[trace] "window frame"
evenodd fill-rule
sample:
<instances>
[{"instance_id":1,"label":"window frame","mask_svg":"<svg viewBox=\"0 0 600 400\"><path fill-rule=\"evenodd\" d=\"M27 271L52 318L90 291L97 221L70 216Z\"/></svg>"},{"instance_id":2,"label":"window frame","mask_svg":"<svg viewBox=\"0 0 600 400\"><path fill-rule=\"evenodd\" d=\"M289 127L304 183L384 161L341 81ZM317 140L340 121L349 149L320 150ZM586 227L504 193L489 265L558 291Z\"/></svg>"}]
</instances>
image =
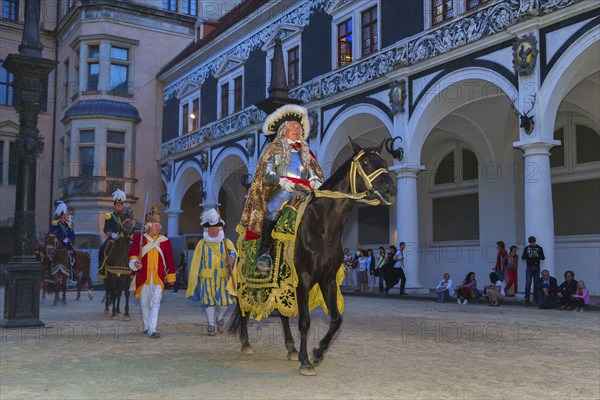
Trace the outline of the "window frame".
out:
<instances>
[{"instance_id":1,"label":"window frame","mask_svg":"<svg viewBox=\"0 0 600 400\"><path fill-rule=\"evenodd\" d=\"M21 1L19 0L2 0L2 10L1 21L19 22L20 20L19 16L20 18ZM6 18L4 14L5 8L5 4L14 4L13 10L14 12L14 18L11 18L11 14L7 17Z\"/></svg>"},{"instance_id":2,"label":"window frame","mask_svg":"<svg viewBox=\"0 0 600 400\"><path fill-rule=\"evenodd\" d=\"M564 166L551 167L552 183L561 183L573 180L585 179L598 173L600 166L600 161L577 164L576 125L582 125L588 127L596 132L600 132L600 127L595 125L595 123L586 117L578 115L568 115L556 121L553 133L562 128L564 129L564 140L561 145L564 147Z\"/></svg>"},{"instance_id":3,"label":"window frame","mask_svg":"<svg viewBox=\"0 0 600 400\"><path fill-rule=\"evenodd\" d=\"M492 1L490 0L475 0L479 3L478 4L474 6L470 6L469 3L470 0L465 0L465 7L466 11L471 11L483 6Z\"/></svg>"},{"instance_id":4,"label":"window frame","mask_svg":"<svg viewBox=\"0 0 600 400\"><path fill-rule=\"evenodd\" d=\"M101 90L101 52L101 42L91 42L87 44L86 48L85 61L85 77L86 79L84 92L97 92ZM93 64L98 65L97 83L95 88L90 87L90 66ZM90 48L94 46L98 46L98 57L90 57Z\"/></svg>"},{"instance_id":5,"label":"window frame","mask_svg":"<svg viewBox=\"0 0 600 400\"><path fill-rule=\"evenodd\" d=\"M244 64L240 62L240 64L218 77L217 88L217 118L218 120L227 118L243 110L245 106L244 96L245 92L245 83ZM241 77L242 82L241 91L241 99L242 103L240 109L236 111L235 104L234 81ZM223 100L227 100L227 112L224 112L223 105ZM227 93L224 93L222 89L227 88Z\"/></svg>"},{"instance_id":6,"label":"window frame","mask_svg":"<svg viewBox=\"0 0 600 400\"><path fill-rule=\"evenodd\" d=\"M94 128L85 127L87 128L78 128L77 131L78 138L77 143L77 159L78 165L77 172L77 176L82 177L94 177L95 170L97 165L97 157L96 140L98 139L97 135L98 131ZM83 174L84 165L81 159L81 150L85 148L87 149L91 148L93 156L92 161L92 170L90 175ZM94 133L94 140L90 142L81 142L82 132L88 132L90 131Z\"/></svg>"},{"instance_id":7,"label":"window frame","mask_svg":"<svg viewBox=\"0 0 600 400\"><path fill-rule=\"evenodd\" d=\"M14 74L13 74L4 68L3 64L2 64L4 60L0 60L0 68L6 72L6 82L0 80L0 85L6 86L6 103L4 103L4 98L0 100L0 107L7 107L14 108L15 94ZM10 102L8 101L10 92L12 87L12 97Z\"/></svg>"},{"instance_id":8,"label":"window frame","mask_svg":"<svg viewBox=\"0 0 600 400\"><path fill-rule=\"evenodd\" d=\"M179 98L178 132L178 136L182 136L200 129L201 125L201 86L198 86ZM194 102L198 102L198 112L194 119L190 117L194 109ZM187 107L187 121L184 122L183 113L185 107ZM187 129L184 133L184 125L188 126Z\"/></svg>"},{"instance_id":9,"label":"window frame","mask_svg":"<svg viewBox=\"0 0 600 400\"><path fill-rule=\"evenodd\" d=\"M125 178L125 162L127 146L127 131L112 128L112 130L109 126L106 130L106 154L105 176L108 178ZM108 150L110 149L118 149L123 151L122 156L123 156L121 168L122 168L122 176L110 175L108 174L109 169ZM108 137L110 132L120 133L123 134L123 143L117 143L109 142Z\"/></svg>"},{"instance_id":10,"label":"window frame","mask_svg":"<svg viewBox=\"0 0 600 400\"><path fill-rule=\"evenodd\" d=\"M360 39L361 49L361 58L368 57L368 56L377 52L379 47L379 42L380 38L378 34L380 21L378 15L377 5L376 5L360 13L361 33ZM371 44L369 53L365 54L364 39L364 33L365 29L369 29L370 32L373 33L372 25L376 25L376 31L374 36L377 37L377 41L376 48L372 48L374 47L372 43L373 39L373 36L371 36ZM375 11L375 20L371 19L370 23L364 24L363 21L363 16L367 13L372 13L373 8Z\"/></svg>"},{"instance_id":11,"label":"window frame","mask_svg":"<svg viewBox=\"0 0 600 400\"><path fill-rule=\"evenodd\" d=\"M128 95L131 94L132 78L131 80L132 60L133 50L131 46L124 45L118 42L110 41L108 45L109 51L108 64L109 62L108 75L108 92L116 94L124 94ZM119 90L115 90L112 86L112 66L114 65L121 66L126 68L126 91ZM127 60L112 58L112 47L128 51L127 52Z\"/></svg>"},{"instance_id":12,"label":"window frame","mask_svg":"<svg viewBox=\"0 0 600 400\"><path fill-rule=\"evenodd\" d=\"M352 2L332 12L331 33L332 31L332 47L331 62L334 70L343 68L365 59L371 57L381 51L381 39L382 35L381 20L381 0L374 0L363 2ZM362 14L366 11L376 7L377 25L377 42L376 49L370 53L365 55L362 54ZM352 62L341 66L339 62L339 53L338 26L352 18L353 33L352 52Z\"/></svg>"},{"instance_id":13,"label":"window frame","mask_svg":"<svg viewBox=\"0 0 600 400\"><path fill-rule=\"evenodd\" d=\"M162 10L166 11L177 12L178 4L177 5L178 1L176 0L162 0L162 5L161 3L162 9Z\"/></svg>"},{"instance_id":14,"label":"window frame","mask_svg":"<svg viewBox=\"0 0 600 400\"><path fill-rule=\"evenodd\" d=\"M0 137L0 142L2 145L0 151L0 187L14 186L16 185L17 173L18 157L15 146L16 140L16 135L5 134L3 133ZM14 169L14 174L12 175L13 179L11 179L11 165ZM11 163L11 154L14 154L14 159Z\"/></svg>"},{"instance_id":15,"label":"window frame","mask_svg":"<svg viewBox=\"0 0 600 400\"><path fill-rule=\"evenodd\" d=\"M181 13L185 15L194 16L194 17L198 16L198 1L196 0L181 0ZM191 10L193 8L195 9L193 14ZM186 5L188 9L188 11L186 11ZM191 6L193 5L194 7Z\"/></svg>"}]
</instances>

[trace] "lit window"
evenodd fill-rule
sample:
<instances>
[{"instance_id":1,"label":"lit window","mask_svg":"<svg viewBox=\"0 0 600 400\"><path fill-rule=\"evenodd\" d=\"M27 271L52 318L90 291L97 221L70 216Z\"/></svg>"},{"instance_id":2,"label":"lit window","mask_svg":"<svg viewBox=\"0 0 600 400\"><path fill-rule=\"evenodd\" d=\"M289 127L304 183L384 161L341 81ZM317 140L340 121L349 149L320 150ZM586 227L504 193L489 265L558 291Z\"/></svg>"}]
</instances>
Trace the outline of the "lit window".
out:
<instances>
[{"instance_id":1,"label":"lit window","mask_svg":"<svg viewBox=\"0 0 600 400\"><path fill-rule=\"evenodd\" d=\"M432 25L436 25L452 18L453 16L453 0L432 0Z\"/></svg>"},{"instance_id":2,"label":"lit window","mask_svg":"<svg viewBox=\"0 0 600 400\"><path fill-rule=\"evenodd\" d=\"M338 66L342 67L349 64L353 61L352 51L353 33L353 26L352 19L350 19L338 25Z\"/></svg>"},{"instance_id":3,"label":"lit window","mask_svg":"<svg viewBox=\"0 0 600 400\"><path fill-rule=\"evenodd\" d=\"M366 11L361 14L361 32L362 54L363 57L373 53L378 50L378 32L377 7L373 7Z\"/></svg>"}]
</instances>

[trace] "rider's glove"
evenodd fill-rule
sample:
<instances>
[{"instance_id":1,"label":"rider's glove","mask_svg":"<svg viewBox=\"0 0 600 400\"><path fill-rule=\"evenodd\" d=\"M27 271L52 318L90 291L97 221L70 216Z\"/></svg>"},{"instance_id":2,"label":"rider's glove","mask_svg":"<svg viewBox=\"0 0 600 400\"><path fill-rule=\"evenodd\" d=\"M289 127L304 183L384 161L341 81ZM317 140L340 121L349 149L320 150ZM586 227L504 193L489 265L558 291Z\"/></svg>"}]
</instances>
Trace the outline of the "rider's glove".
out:
<instances>
[{"instance_id":1,"label":"rider's glove","mask_svg":"<svg viewBox=\"0 0 600 400\"><path fill-rule=\"evenodd\" d=\"M66 244L70 243L69 242L69 240L70 239L67 238L63 239L63 242Z\"/></svg>"},{"instance_id":2,"label":"rider's glove","mask_svg":"<svg viewBox=\"0 0 600 400\"><path fill-rule=\"evenodd\" d=\"M285 190L291 193L292 192L294 191L295 185L292 181L286 178L281 178L279 181L280 186Z\"/></svg>"},{"instance_id":3,"label":"rider's glove","mask_svg":"<svg viewBox=\"0 0 600 400\"><path fill-rule=\"evenodd\" d=\"M111 232L111 235L112 239L116 239L118 235L119 234L117 234L113 232L112 234Z\"/></svg>"}]
</instances>

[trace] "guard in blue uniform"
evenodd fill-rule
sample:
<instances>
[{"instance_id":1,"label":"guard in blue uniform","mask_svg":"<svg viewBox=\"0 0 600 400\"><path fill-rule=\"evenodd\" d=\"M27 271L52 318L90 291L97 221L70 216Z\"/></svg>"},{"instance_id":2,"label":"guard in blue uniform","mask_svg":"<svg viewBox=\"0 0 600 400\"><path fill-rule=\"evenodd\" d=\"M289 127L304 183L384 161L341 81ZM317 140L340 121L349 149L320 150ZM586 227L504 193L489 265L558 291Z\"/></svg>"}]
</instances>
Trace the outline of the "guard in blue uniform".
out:
<instances>
[{"instance_id":1,"label":"guard in blue uniform","mask_svg":"<svg viewBox=\"0 0 600 400\"><path fill-rule=\"evenodd\" d=\"M106 275L104 261L105 257L104 256L106 246L109 240L116 240L123 230L121 216L123 208L123 204L126 199L126 193L118 188L113 194L114 207L114 211L110 213L106 213L103 231L107 236L107 238L100 248L99 253L98 278L101 279L105 279Z\"/></svg>"},{"instance_id":2,"label":"guard in blue uniform","mask_svg":"<svg viewBox=\"0 0 600 400\"><path fill-rule=\"evenodd\" d=\"M72 267L75 267L76 258L73 246L75 239L75 234L70 221L69 220L69 215L67 207L65 203L61 201L57 201L57 207L55 211L55 215L57 219L52 221L49 233L55 235L59 240L63 242L63 246L68 250L71 260Z\"/></svg>"}]
</instances>

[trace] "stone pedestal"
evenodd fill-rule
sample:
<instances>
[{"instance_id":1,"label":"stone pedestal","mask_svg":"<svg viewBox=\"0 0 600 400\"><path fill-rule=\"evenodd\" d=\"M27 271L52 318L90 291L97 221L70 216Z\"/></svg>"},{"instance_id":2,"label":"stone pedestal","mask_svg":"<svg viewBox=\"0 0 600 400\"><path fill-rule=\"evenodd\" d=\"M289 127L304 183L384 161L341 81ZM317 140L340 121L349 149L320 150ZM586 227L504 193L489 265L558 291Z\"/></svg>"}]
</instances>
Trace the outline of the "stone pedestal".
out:
<instances>
[{"instance_id":1,"label":"stone pedestal","mask_svg":"<svg viewBox=\"0 0 600 400\"><path fill-rule=\"evenodd\" d=\"M39 291L40 283L43 278L43 268L41 264L35 262L35 260L28 257L13 257L10 263L2 269L5 276L5 287L4 314L0 327L5 328L40 327L45 325L39 318Z\"/></svg>"}]
</instances>

